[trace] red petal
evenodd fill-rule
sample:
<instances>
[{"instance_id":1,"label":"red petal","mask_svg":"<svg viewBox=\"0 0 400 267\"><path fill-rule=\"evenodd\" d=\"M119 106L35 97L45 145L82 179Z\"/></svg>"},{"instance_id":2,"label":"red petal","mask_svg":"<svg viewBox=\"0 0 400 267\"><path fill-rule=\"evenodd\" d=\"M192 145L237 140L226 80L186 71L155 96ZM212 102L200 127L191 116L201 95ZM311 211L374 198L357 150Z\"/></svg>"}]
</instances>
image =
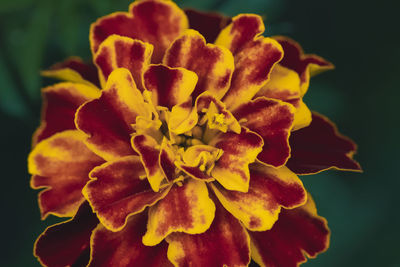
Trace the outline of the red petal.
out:
<instances>
[{"instance_id":1,"label":"red petal","mask_svg":"<svg viewBox=\"0 0 400 267\"><path fill-rule=\"evenodd\" d=\"M39 189L46 188L39 195L39 205L43 219L49 214L65 217L74 216L79 207L84 200L81 190L89 179L88 173L95 167L105 162L88 149L84 143L85 136L81 133L75 130L70 130L55 134L55 135L39 143L30 154L28 158L28 167L29 171L32 175L31 186L35 189Z\"/></svg>"},{"instance_id":2,"label":"red petal","mask_svg":"<svg viewBox=\"0 0 400 267\"><path fill-rule=\"evenodd\" d=\"M142 78L144 71L150 63L153 50L153 46L151 44L145 43L139 40L134 40L130 38L116 35L110 35L105 41L100 44L99 48L94 57L94 61L99 69L101 83L104 87L107 80L112 71L118 68L127 68L131 73L138 88L143 92L143 83Z\"/></svg>"},{"instance_id":3,"label":"red petal","mask_svg":"<svg viewBox=\"0 0 400 267\"><path fill-rule=\"evenodd\" d=\"M293 125L294 113L294 108L290 105L280 101L264 98L258 98L250 102L241 106L234 114L239 121L243 120L241 125L245 126L259 134L264 139L264 146L262 151L257 158L267 164L277 167L285 164L290 155L289 137L291 129Z\"/></svg>"},{"instance_id":4,"label":"red petal","mask_svg":"<svg viewBox=\"0 0 400 267\"><path fill-rule=\"evenodd\" d=\"M48 227L39 237L35 243L34 250L34 254L38 259L42 265L50 267L75 266L86 266L89 260L89 246L91 233L98 223L96 216L92 212L88 203L85 202L79 209L79 210L73 219Z\"/></svg>"},{"instance_id":5,"label":"red petal","mask_svg":"<svg viewBox=\"0 0 400 267\"><path fill-rule=\"evenodd\" d=\"M217 46L210 44L206 44L204 37L196 31L192 30L188 30L182 36L175 40L171 46L167 51L163 61L167 65L173 67L183 67L196 73L199 79L195 89L192 95L193 99L194 99L203 92L207 91L212 94L218 99L222 98L228 89L230 84L231 79L234 68L234 63L232 54L226 48Z\"/></svg>"},{"instance_id":6,"label":"red petal","mask_svg":"<svg viewBox=\"0 0 400 267\"><path fill-rule=\"evenodd\" d=\"M311 125L294 132L292 134L290 138L291 154L291 158L288 160L287 165L291 170L298 174L314 174L329 169L335 169L353 171L361 171L361 167L353 158L353 156L356 152L357 146L353 141L339 133L335 125L327 118L319 114L313 113Z\"/></svg>"},{"instance_id":7,"label":"red petal","mask_svg":"<svg viewBox=\"0 0 400 267\"><path fill-rule=\"evenodd\" d=\"M100 44L103 41L109 36L113 34L121 35L151 43L154 47L153 62L160 62L165 51L173 40L179 36L184 30L188 28L188 22L184 12L171 1L153 0L147 0L145 1L137 1L131 4L129 9L130 13L121 12L117 12L99 19L91 26L90 37L91 47L93 54L97 51Z\"/></svg>"},{"instance_id":8,"label":"red petal","mask_svg":"<svg viewBox=\"0 0 400 267\"><path fill-rule=\"evenodd\" d=\"M175 266L191 266L195 267L212 266L247 266L250 261L250 247L248 234L239 221L223 209L224 208L215 201L217 207L214 220L211 226L205 233L193 235L182 233L174 233L168 236L166 240L169 244L168 251L168 257Z\"/></svg>"},{"instance_id":9,"label":"red petal","mask_svg":"<svg viewBox=\"0 0 400 267\"><path fill-rule=\"evenodd\" d=\"M137 156L128 156L112 162L108 162L94 169L90 174L91 181L87 184L83 190L84 195L93 208L101 222L106 228L115 231L120 231L125 225L129 216L142 212L147 206L151 206L167 194L168 190L164 189L157 193L152 190L147 180L141 178L144 172L141 162Z\"/></svg>"},{"instance_id":10,"label":"red petal","mask_svg":"<svg viewBox=\"0 0 400 267\"><path fill-rule=\"evenodd\" d=\"M329 246L329 242L330 232L325 219L317 215L315 205L309 195L307 204L298 208L291 210L282 210L277 221L271 230L263 232L253 232L249 231L252 245L252 256L255 261L262 266L297 266L301 263L306 261L306 256L309 258L315 258L317 254L324 252Z\"/></svg>"},{"instance_id":11,"label":"red petal","mask_svg":"<svg viewBox=\"0 0 400 267\"><path fill-rule=\"evenodd\" d=\"M120 231L116 232L109 231L100 224L93 232L91 247L91 260L88 267L98 266L107 267L123 267L136 266L157 267L161 266L169 267L173 266L167 258L167 250L168 246L166 242L163 242L156 246L145 246L142 242L142 237L146 230L147 215L143 214L140 214L130 217L125 228Z\"/></svg>"},{"instance_id":12,"label":"red petal","mask_svg":"<svg viewBox=\"0 0 400 267\"><path fill-rule=\"evenodd\" d=\"M210 12L202 12L197 10L191 9L186 9L185 12L188 18L189 22L189 28L199 31L201 35L205 37L207 43L213 43L216 39L221 30L227 26L231 22L231 18L218 13Z\"/></svg>"},{"instance_id":13,"label":"red petal","mask_svg":"<svg viewBox=\"0 0 400 267\"><path fill-rule=\"evenodd\" d=\"M130 73L127 69L117 69L112 72L107 83L106 87L102 92L101 97L87 103L80 107L76 115L76 127L88 135L87 144L94 152L107 160L111 160L123 156L135 154L130 144L131 135L134 131L131 125L135 123L137 116L143 116L147 118L151 116L151 111L149 111L140 92L137 88Z\"/></svg>"},{"instance_id":14,"label":"red petal","mask_svg":"<svg viewBox=\"0 0 400 267\"><path fill-rule=\"evenodd\" d=\"M42 140L47 138L56 133L66 130L75 129L74 119L76 111L80 105L89 100L92 100L100 95L100 91L92 87L86 85L74 83L61 83L47 87L42 90L43 101L42 112L42 118L41 125L34 134L33 139L33 145L35 145Z\"/></svg>"}]
</instances>

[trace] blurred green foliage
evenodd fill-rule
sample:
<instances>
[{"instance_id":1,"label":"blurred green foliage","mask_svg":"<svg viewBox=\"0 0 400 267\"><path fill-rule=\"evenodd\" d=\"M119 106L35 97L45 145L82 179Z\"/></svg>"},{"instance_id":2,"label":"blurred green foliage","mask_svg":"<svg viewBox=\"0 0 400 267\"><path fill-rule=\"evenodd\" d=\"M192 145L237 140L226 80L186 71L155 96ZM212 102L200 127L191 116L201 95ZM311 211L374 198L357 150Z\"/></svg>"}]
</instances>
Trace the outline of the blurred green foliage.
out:
<instances>
[{"instance_id":1,"label":"blurred green foliage","mask_svg":"<svg viewBox=\"0 0 400 267\"><path fill-rule=\"evenodd\" d=\"M331 249L303 266L400 266L400 237L399 192L400 180L397 168L400 156L398 100L400 96L398 81L400 70L399 36L395 29L398 6L392 1L330 1L250 0L244 1L222 0L178 0L180 7L193 7L203 10L214 10L230 15L247 12L261 14L266 19L267 35L287 35L299 41L307 51L324 57L336 64L336 70L313 78L306 100L312 109L328 116L337 123L341 132L352 137L359 145L359 152L356 157L364 168L364 174L357 174L331 171L314 176L303 177L304 183L314 196L320 214L327 218L332 231ZM40 88L51 83L39 76L39 71L71 55L77 55L89 61L90 57L88 37L89 25L98 17L114 11L127 10L130 0L59 0L0 0L0 77L1 165L3 182L1 197L3 236L2 249L2 266L39 266L32 254L33 241L48 225L61 220L52 218L45 222L40 221L35 192L29 188L29 177L26 170L26 157L29 152L31 135L39 123L40 105Z\"/></svg>"}]
</instances>

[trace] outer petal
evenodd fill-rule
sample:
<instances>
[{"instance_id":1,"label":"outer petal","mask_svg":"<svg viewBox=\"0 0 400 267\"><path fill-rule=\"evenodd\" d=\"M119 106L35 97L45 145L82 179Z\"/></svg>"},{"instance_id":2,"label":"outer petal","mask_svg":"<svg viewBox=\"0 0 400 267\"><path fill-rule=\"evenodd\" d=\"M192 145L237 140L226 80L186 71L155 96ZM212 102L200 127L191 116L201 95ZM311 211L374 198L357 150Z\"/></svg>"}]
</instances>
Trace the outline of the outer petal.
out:
<instances>
[{"instance_id":1,"label":"outer petal","mask_svg":"<svg viewBox=\"0 0 400 267\"><path fill-rule=\"evenodd\" d=\"M247 266L250 261L250 246L249 237L246 231L240 223L231 215L217 202L215 202L217 208L214 221L210 227L205 233L193 235L182 233L174 233L165 238L169 244L168 251L168 257L175 266L190 266L194 267L213 266Z\"/></svg>"},{"instance_id":2,"label":"outer petal","mask_svg":"<svg viewBox=\"0 0 400 267\"><path fill-rule=\"evenodd\" d=\"M46 77L58 79L73 82L86 84L86 85L95 87L100 85L98 77L97 70L94 65L85 63L78 57L70 57L64 61L51 66L49 70L45 70L40 73Z\"/></svg>"},{"instance_id":3,"label":"outer petal","mask_svg":"<svg viewBox=\"0 0 400 267\"><path fill-rule=\"evenodd\" d=\"M151 43L154 47L153 62L160 62L165 51L173 40L179 36L184 30L188 28L188 22L184 13L176 4L171 1L155 0L147 0L143 1L137 1L131 4L129 13L119 12L101 18L92 24L90 31L90 41L93 54L98 51L99 44L109 36L113 34L121 35Z\"/></svg>"},{"instance_id":4,"label":"outer petal","mask_svg":"<svg viewBox=\"0 0 400 267\"><path fill-rule=\"evenodd\" d=\"M172 68L162 65L151 65L144 75L144 83L146 89L152 92L152 100L154 105L159 106L164 106L170 109L174 106L186 102L190 97L196 85L198 78L196 74L183 68Z\"/></svg>"},{"instance_id":5,"label":"outer petal","mask_svg":"<svg viewBox=\"0 0 400 267\"><path fill-rule=\"evenodd\" d=\"M87 144L94 152L108 161L123 156L134 154L134 152L130 145L130 141L133 130L132 126L135 122L138 115L148 118L152 115L148 106L145 102L140 92L137 88L130 73L127 69L115 69L109 77L106 87L102 92L101 97L87 103L80 107L76 115L76 125L78 129L84 132L88 135Z\"/></svg>"},{"instance_id":6,"label":"outer petal","mask_svg":"<svg viewBox=\"0 0 400 267\"><path fill-rule=\"evenodd\" d=\"M46 188L39 195L39 205L43 219L51 214L63 217L69 217L74 215L84 200L81 190L89 179L88 174L94 167L104 162L104 161L89 150L84 143L84 135L76 130L70 130L55 134L55 135L41 142L33 149L28 158L28 170L32 174L31 187L35 189Z\"/></svg>"},{"instance_id":7,"label":"outer petal","mask_svg":"<svg viewBox=\"0 0 400 267\"><path fill-rule=\"evenodd\" d=\"M250 175L248 167L250 163L254 162L257 156L261 151L264 143L262 138L257 134L245 128L243 128L240 134L237 134L230 132L224 134L220 134L217 138L214 139L210 145L212 145L223 150L223 153L221 157L216 163L216 165L210 174L224 187L229 190L234 190L242 192L248 192Z\"/></svg>"},{"instance_id":8,"label":"outer petal","mask_svg":"<svg viewBox=\"0 0 400 267\"><path fill-rule=\"evenodd\" d=\"M190 234L197 234L205 232L210 226L214 218L215 212L215 205L208 195L208 190L206 186L203 182L192 179L188 179L183 182L183 185L179 186L175 185L170 191L165 198L149 209L149 217L146 234L143 237L143 244L150 246L158 245L166 236L173 232L184 232Z\"/></svg>"},{"instance_id":9,"label":"outer petal","mask_svg":"<svg viewBox=\"0 0 400 267\"><path fill-rule=\"evenodd\" d=\"M142 77L145 70L150 63L153 51L153 47L151 44L118 35L110 35L105 41L100 44L99 48L94 57L94 61L99 70L101 84L103 88L107 80L112 71L118 68L127 68L131 73L138 88L143 92L143 84Z\"/></svg>"},{"instance_id":10,"label":"outer petal","mask_svg":"<svg viewBox=\"0 0 400 267\"><path fill-rule=\"evenodd\" d=\"M300 179L286 167L282 167L277 169L261 165L251 167L251 176L249 189L247 193L226 190L220 185L215 183L212 187L216 195L225 208L244 224L246 228L255 231L263 231L271 229L277 219L282 206L288 208L293 208L305 203L306 199L306 192Z\"/></svg>"},{"instance_id":11,"label":"outer petal","mask_svg":"<svg viewBox=\"0 0 400 267\"><path fill-rule=\"evenodd\" d=\"M252 257L256 262L262 266L270 266L274 267L283 266L299 266L299 264L306 261L306 256L313 259L318 254L324 252L329 246L330 232L325 219L317 215L315 204L309 195L307 204L298 208L291 210L282 210L277 221L271 230L263 232L249 232L251 240L251 247Z\"/></svg>"},{"instance_id":12,"label":"outer petal","mask_svg":"<svg viewBox=\"0 0 400 267\"><path fill-rule=\"evenodd\" d=\"M285 67L297 72L300 78L301 82L301 92L303 96L306 92L309 85L310 76L315 75L324 71L329 70L334 68L333 64L318 56L312 55L304 54L303 50L299 44L295 41L287 37L281 36L275 36L274 39L278 41L281 45L284 51L284 56L280 64Z\"/></svg>"},{"instance_id":13,"label":"outer petal","mask_svg":"<svg viewBox=\"0 0 400 267\"><path fill-rule=\"evenodd\" d=\"M97 266L110 267L118 266L119 267L140 266L157 267L161 266L170 267L174 266L167 260L167 243L163 242L159 245L150 247L142 244L142 237L146 229L147 216L144 214L138 214L129 218L128 222L125 228L117 232L113 232L108 230L100 224L98 226L94 231L91 240L91 257L89 267Z\"/></svg>"},{"instance_id":14,"label":"outer petal","mask_svg":"<svg viewBox=\"0 0 400 267\"><path fill-rule=\"evenodd\" d=\"M79 209L75 217L67 221L48 227L39 237L36 241L34 247L34 254L38 259L42 265L50 267L75 266L86 266L89 260L89 246L91 233L98 223L96 216L92 213L89 205L85 202Z\"/></svg>"},{"instance_id":15,"label":"outer petal","mask_svg":"<svg viewBox=\"0 0 400 267\"><path fill-rule=\"evenodd\" d=\"M207 43L214 43L217 37L221 30L231 22L231 18L218 13L210 12L203 12L192 9L185 9L185 13L188 18L189 22L189 28L199 31L201 35L205 38Z\"/></svg>"},{"instance_id":16,"label":"outer petal","mask_svg":"<svg viewBox=\"0 0 400 267\"><path fill-rule=\"evenodd\" d=\"M264 139L264 146L262 152L258 155L258 159L267 164L277 167L285 164L290 155L289 137L293 122L295 109L290 105L280 101L266 98L258 98L244 105L235 112L235 116L239 121L242 120L242 125L245 126L259 134Z\"/></svg>"},{"instance_id":17,"label":"outer petal","mask_svg":"<svg viewBox=\"0 0 400 267\"><path fill-rule=\"evenodd\" d=\"M176 40L167 51L163 61L167 65L173 67L182 67L195 72L198 76L199 80L192 95L194 99L203 92L207 91L219 99L223 97L229 88L232 75L234 68L234 62L232 54L230 53L228 49L210 44L206 44L204 37L195 30L187 30L184 35L183 35Z\"/></svg>"},{"instance_id":18,"label":"outer petal","mask_svg":"<svg viewBox=\"0 0 400 267\"><path fill-rule=\"evenodd\" d=\"M165 178L166 178L162 169L159 163L160 147L156 140L151 137L152 136L146 135L136 135L132 137L132 146L139 155L142 163L145 170L148 181L150 184L152 189L157 192L160 190L160 186Z\"/></svg>"},{"instance_id":19,"label":"outer petal","mask_svg":"<svg viewBox=\"0 0 400 267\"><path fill-rule=\"evenodd\" d=\"M33 145L35 145L42 140L49 137L54 134L66 130L75 129L74 119L77 108L85 102L93 99L99 97L100 91L93 87L82 84L72 83L60 83L47 87L42 90L43 101L41 125L34 134L33 139Z\"/></svg>"},{"instance_id":20,"label":"outer petal","mask_svg":"<svg viewBox=\"0 0 400 267\"><path fill-rule=\"evenodd\" d=\"M93 208L102 224L108 229L114 231L120 231L125 225L129 216L142 212L147 206L151 206L162 198L168 193L168 189L164 189L157 193L152 190L147 180L141 178L144 173L143 168L138 156L128 156L112 162L108 162L94 169L90 174L91 181L83 188L83 193Z\"/></svg>"},{"instance_id":21,"label":"outer petal","mask_svg":"<svg viewBox=\"0 0 400 267\"><path fill-rule=\"evenodd\" d=\"M335 169L353 171L361 171L360 165L353 159L353 155L356 153L357 147L353 141L339 133L335 125L327 118L316 113L313 113L311 125L307 127L292 133L290 140L290 144L292 149L291 156L287 164L288 167L297 174L314 174L329 169Z\"/></svg>"}]
</instances>

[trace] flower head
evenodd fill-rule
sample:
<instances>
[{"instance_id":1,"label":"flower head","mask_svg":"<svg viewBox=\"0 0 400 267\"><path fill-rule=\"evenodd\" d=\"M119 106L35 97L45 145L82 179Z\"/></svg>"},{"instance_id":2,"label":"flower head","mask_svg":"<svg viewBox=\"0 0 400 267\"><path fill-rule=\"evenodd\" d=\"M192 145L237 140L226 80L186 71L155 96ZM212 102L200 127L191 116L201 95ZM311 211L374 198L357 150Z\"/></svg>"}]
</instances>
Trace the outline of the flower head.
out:
<instances>
[{"instance_id":1,"label":"flower head","mask_svg":"<svg viewBox=\"0 0 400 267\"><path fill-rule=\"evenodd\" d=\"M315 205L296 174L312 174L329 168L360 170L359 165L351 158L356 149L354 143L340 135L329 120L318 114L312 114L302 100L307 90L311 75L333 67L330 63L315 55L305 55L298 44L285 37L263 37L264 25L260 16L243 13L231 19L214 14L205 14L190 10L185 13L171 1L143 0L132 3L128 12L117 12L99 19L90 28L90 43L96 69L74 57L42 73L66 81L43 89L44 103L41 125L34 135L33 148L28 160L32 188L43 189L39 194L39 205L43 218L50 214L73 219L50 227L36 241L35 254L44 266L80 265L101 266L247 266L252 259L262 266L295 266L328 248L329 232L325 219L317 215Z\"/></svg>"}]
</instances>

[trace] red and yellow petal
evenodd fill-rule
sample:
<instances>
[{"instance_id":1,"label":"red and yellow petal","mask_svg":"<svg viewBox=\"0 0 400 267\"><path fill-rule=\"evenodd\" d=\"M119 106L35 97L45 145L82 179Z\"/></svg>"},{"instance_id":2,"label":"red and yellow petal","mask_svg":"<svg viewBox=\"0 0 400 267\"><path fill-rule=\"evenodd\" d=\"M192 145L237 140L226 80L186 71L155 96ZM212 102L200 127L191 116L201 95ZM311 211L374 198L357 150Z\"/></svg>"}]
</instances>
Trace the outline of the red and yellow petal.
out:
<instances>
[{"instance_id":1,"label":"red and yellow petal","mask_svg":"<svg viewBox=\"0 0 400 267\"><path fill-rule=\"evenodd\" d=\"M250 261L250 242L249 237L246 231L236 218L231 215L218 203L214 202L216 205L215 217L210 227L205 233L193 235L182 233L174 233L165 238L169 244L168 249L168 258L176 266L190 266L194 267L213 266L247 266Z\"/></svg>"},{"instance_id":2,"label":"red and yellow petal","mask_svg":"<svg viewBox=\"0 0 400 267\"><path fill-rule=\"evenodd\" d=\"M220 135L212 140L211 145L223 150L223 154L216 163L215 166L211 172L211 176L215 178L223 187L229 190L233 190L243 192L248 192L250 176L248 165L256 160L257 155L262 151L263 144L263 139L257 134L243 127L240 134L229 132Z\"/></svg>"},{"instance_id":3,"label":"red and yellow petal","mask_svg":"<svg viewBox=\"0 0 400 267\"><path fill-rule=\"evenodd\" d=\"M249 189L247 193L226 190L220 185L215 182L212 186L213 190L224 207L232 214L243 223L246 228L253 231L265 231L271 229L278 218L281 207L290 208L294 208L305 203L306 199L306 192L301 181L295 174L285 167L278 168L278 169L257 164L251 168L250 175L251 175Z\"/></svg>"},{"instance_id":4,"label":"red and yellow petal","mask_svg":"<svg viewBox=\"0 0 400 267\"><path fill-rule=\"evenodd\" d=\"M129 218L126 227L120 231L116 232L112 232L100 224L97 227L93 232L91 240L91 251L89 267L99 266L108 267L112 267L116 266L121 267L140 266L157 267L161 266L166 267L173 267L172 263L167 259L167 250L168 246L166 242L163 242L156 246L145 246L142 242L142 237L146 230L147 214L138 214Z\"/></svg>"},{"instance_id":5,"label":"red and yellow petal","mask_svg":"<svg viewBox=\"0 0 400 267\"><path fill-rule=\"evenodd\" d=\"M88 203L84 202L81 206L75 217L65 222L53 225L47 228L37 239L34 246L34 254L42 265L50 267L69 266L86 266L89 260L90 246L90 237L93 229L97 226L98 222L97 218L92 212Z\"/></svg>"},{"instance_id":6,"label":"red and yellow petal","mask_svg":"<svg viewBox=\"0 0 400 267\"><path fill-rule=\"evenodd\" d=\"M182 67L195 72L198 76L199 79L195 89L192 95L194 99L203 92L207 91L218 99L221 99L225 94L229 88L232 75L234 68L234 60L232 55L228 49L211 44L207 44L203 36L198 32L194 30L187 30L182 36L175 40L171 46L167 51L163 61L167 65L173 67Z\"/></svg>"},{"instance_id":7,"label":"red and yellow petal","mask_svg":"<svg viewBox=\"0 0 400 267\"><path fill-rule=\"evenodd\" d=\"M360 165L353 159L353 155L356 153L357 147L353 141L339 133L335 125L327 118L316 113L313 113L311 125L307 127L292 133L290 140L290 145L292 149L291 154L291 158L288 160L287 165L293 172L303 175L308 174L314 174L329 169L334 169L350 171L361 171Z\"/></svg>"},{"instance_id":8,"label":"red and yellow petal","mask_svg":"<svg viewBox=\"0 0 400 267\"><path fill-rule=\"evenodd\" d=\"M122 229L130 216L141 212L148 206L152 205L164 197L168 192L168 188L160 191L159 193L153 191L146 179L141 179L144 174L142 164L138 156L127 156L111 162L108 162L96 168L90 172L91 181L87 183L82 192L93 208L102 224L108 229L114 231L118 231Z\"/></svg>"},{"instance_id":9,"label":"red and yellow petal","mask_svg":"<svg viewBox=\"0 0 400 267\"><path fill-rule=\"evenodd\" d=\"M35 189L45 189L39 193L39 206L43 220L50 214L62 217L73 217L84 200L81 190L89 179L88 175L91 170L104 162L101 158L97 156L86 147L84 143L85 136L77 130L69 130L55 134L36 145L28 157L28 167L29 173L33 175L31 181L31 187Z\"/></svg>"},{"instance_id":10,"label":"red and yellow petal","mask_svg":"<svg viewBox=\"0 0 400 267\"><path fill-rule=\"evenodd\" d=\"M252 101L241 106L235 113L235 117L240 121L242 121L242 125L259 134L263 138L264 142L263 149L258 156L258 159L267 164L276 167L281 166L285 164L290 155L289 137L293 124L295 109L290 105L279 100L269 99L263 97L259 97Z\"/></svg>"},{"instance_id":11,"label":"red and yellow petal","mask_svg":"<svg viewBox=\"0 0 400 267\"><path fill-rule=\"evenodd\" d=\"M308 202L303 206L290 210L282 210L277 221L271 230L263 232L255 232L249 231L251 242L251 248L252 258L261 266L298 266L307 260L306 256L309 258L314 258L319 254L327 250L329 244L330 232L325 219L317 215L316 207L310 195L308 198Z\"/></svg>"},{"instance_id":12,"label":"red and yellow petal","mask_svg":"<svg viewBox=\"0 0 400 267\"><path fill-rule=\"evenodd\" d=\"M76 111L80 105L87 101L91 100L100 96L100 91L94 87L82 84L74 83L59 83L52 86L47 87L42 90L43 101L41 125L36 131L33 136L33 145L35 145L42 140L47 138L58 132L75 129L74 119Z\"/></svg>"},{"instance_id":13,"label":"red and yellow petal","mask_svg":"<svg viewBox=\"0 0 400 267\"><path fill-rule=\"evenodd\" d=\"M110 35L106 40L101 43L94 57L94 61L99 70L101 85L104 87L108 78L112 71L118 68L125 68L130 71L139 90L143 91L144 88L142 78L144 72L150 64L151 58L153 51L153 47L151 44L136 40L127 37L116 35Z\"/></svg>"},{"instance_id":14,"label":"red and yellow petal","mask_svg":"<svg viewBox=\"0 0 400 267\"><path fill-rule=\"evenodd\" d=\"M145 103L141 93L137 88L130 72L126 69L121 68L113 71L109 77L106 87L99 98L86 103L80 107L76 115L75 121L77 128L88 135L86 143L90 149L108 161L123 156L135 154L130 144L131 135L133 132L132 124L136 123L136 116L142 116L146 118L151 118L151 111L147 103Z\"/></svg>"},{"instance_id":15,"label":"red and yellow petal","mask_svg":"<svg viewBox=\"0 0 400 267\"><path fill-rule=\"evenodd\" d=\"M143 245L152 246L159 244L166 236L173 232L182 232L190 234L197 234L204 233L210 227L215 215L215 206L213 202L209 197L208 189L204 182L193 179L187 179L180 185L174 185L169 192L166 197L157 203L149 209L149 216L146 233L143 237Z\"/></svg>"},{"instance_id":16,"label":"red and yellow petal","mask_svg":"<svg viewBox=\"0 0 400 267\"><path fill-rule=\"evenodd\" d=\"M176 177L176 169L174 164L175 160L175 151L166 137L164 137L162 141L159 156L159 164L165 178L169 181L173 181Z\"/></svg>"},{"instance_id":17,"label":"red and yellow petal","mask_svg":"<svg viewBox=\"0 0 400 267\"><path fill-rule=\"evenodd\" d=\"M188 101L197 83L198 79L196 73L182 68L172 68L162 65L151 65L148 70L144 74L144 84L146 89L152 92L151 96L154 105L168 107L170 110L174 106Z\"/></svg>"},{"instance_id":18,"label":"red and yellow petal","mask_svg":"<svg viewBox=\"0 0 400 267\"><path fill-rule=\"evenodd\" d=\"M100 85L97 70L95 66L91 64L87 64L82 61L79 57L70 57L64 61L53 65L47 70L41 71L41 75L46 77L58 79L66 81L80 83L88 85L88 86L97 87Z\"/></svg>"},{"instance_id":19,"label":"red and yellow petal","mask_svg":"<svg viewBox=\"0 0 400 267\"><path fill-rule=\"evenodd\" d=\"M205 38L207 43L214 43L221 30L227 26L231 22L231 18L225 16L221 14L212 12L202 12L197 10L191 9L185 9L185 13L189 21L189 28L198 31Z\"/></svg>"},{"instance_id":20,"label":"red and yellow petal","mask_svg":"<svg viewBox=\"0 0 400 267\"><path fill-rule=\"evenodd\" d=\"M115 34L128 37L150 43L154 46L154 50L152 62L160 62L165 51L169 47L173 40L177 38L184 30L188 28L188 20L184 13L176 4L171 1L155 0L146 0L144 1L137 1L131 4L129 9L129 13L123 12L117 12L99 19L91 25L90 34L90 41L93 54L97 51L101 43L110 35Z\"/></svg>"}]
</instances>

